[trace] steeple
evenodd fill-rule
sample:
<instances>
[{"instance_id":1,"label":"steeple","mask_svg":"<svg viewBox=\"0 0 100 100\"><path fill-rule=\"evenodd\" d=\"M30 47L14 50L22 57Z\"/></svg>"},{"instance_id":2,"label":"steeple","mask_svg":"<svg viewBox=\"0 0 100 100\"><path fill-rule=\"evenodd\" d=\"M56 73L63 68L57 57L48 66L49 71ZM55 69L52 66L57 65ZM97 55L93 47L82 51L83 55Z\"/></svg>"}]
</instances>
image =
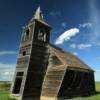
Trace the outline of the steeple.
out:
<instances>
[{"instance_id":1,"label":"steeple","mask_svg":"<svg viewBox=\"0 0 100 100\"><path fill-rule=\"evenodd\" d=\"M40 5L36 10L33 17L32 18L29 22L29 23L34 21L35 20L36 20L44 24L50 28L52 27L46 23L43 17L43 14L41 10Z\"/></svg>"},{"instance_id":2,"label":"steeple","mask_svg":"<svg viewBox=\"0 0 100 100\"><path fill-rule=\"evenodd\" d=\"M32 19L31 20L35 19L42 20L43 20L43 16L40 6L39 6L36 11Z\"/></svg>"}]
</instances>

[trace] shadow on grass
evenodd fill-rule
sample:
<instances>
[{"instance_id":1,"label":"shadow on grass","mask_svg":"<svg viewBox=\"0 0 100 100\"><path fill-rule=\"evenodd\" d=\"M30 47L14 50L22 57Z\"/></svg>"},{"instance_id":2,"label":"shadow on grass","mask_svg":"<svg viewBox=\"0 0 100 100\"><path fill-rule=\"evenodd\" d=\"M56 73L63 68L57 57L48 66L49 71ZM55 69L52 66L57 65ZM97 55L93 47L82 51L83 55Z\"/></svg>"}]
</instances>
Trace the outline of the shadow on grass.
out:
<instances>
[{"instance_id":1,"label":"shadow on grass","mask_svg":"<svg viewBox=\"0 0 100 100\"><path fill-rule=\"evenodd\" d=\"M94 96L100 95L100 91L95 91L95 92L91 94L92 93L88 94L81 95L71 96L64 97L57 99L60 100L73 100L75 98L81 98Z\"/></svg>"},{"instance_id":2,"label":"shadow on grass","mask_svg":"<svg viewBox=\"0 0 100 100\"><path fill-rule=\"evenodd\" d=\"M100 91L96 91L94 95L96 95L100 94Z\"/></svg>"}]
</instances>

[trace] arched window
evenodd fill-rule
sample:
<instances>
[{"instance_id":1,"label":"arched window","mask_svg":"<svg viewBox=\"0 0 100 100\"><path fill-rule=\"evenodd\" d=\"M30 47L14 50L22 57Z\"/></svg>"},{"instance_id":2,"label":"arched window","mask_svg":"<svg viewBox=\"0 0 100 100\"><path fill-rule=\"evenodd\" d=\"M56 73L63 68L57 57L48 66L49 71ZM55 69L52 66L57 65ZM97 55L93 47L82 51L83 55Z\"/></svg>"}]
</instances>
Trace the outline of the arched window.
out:
<instances>
[{"instance_id":1,"label":"arched window","mask_svg":"<svg viewBox=\"0 0 100 100\"><path fill-rule=\"evenodd\" d=\"M43 41L45 42L46 40L46 34L45 29L40 29L39 32L38 36L38 40Z\"/></svg>"}]
</instances>

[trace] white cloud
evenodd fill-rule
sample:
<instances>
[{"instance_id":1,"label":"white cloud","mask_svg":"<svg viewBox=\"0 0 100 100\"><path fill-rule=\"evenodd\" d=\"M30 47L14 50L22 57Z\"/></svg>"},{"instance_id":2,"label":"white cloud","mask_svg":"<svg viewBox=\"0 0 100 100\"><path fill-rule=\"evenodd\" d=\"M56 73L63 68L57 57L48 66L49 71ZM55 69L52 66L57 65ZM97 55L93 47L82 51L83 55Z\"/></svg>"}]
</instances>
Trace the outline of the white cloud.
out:
<instances>
[{"instance_id":1,"label":"white cloud","mask_svg":"<svg viewBox=\"0 0 100 100\"><path fill-rule=\"evenodd\" d=\"M79 54L77 52L73 52L73 54L77 56Z\"/></svg>"},{"instance_id":2,"label":"white cloud","mask_svg":"<svg viewBox=\"0 0 100 100\"><path fill-rule=\"evenodd\" d=\"M88 22L87 23L79 24L79 28L88 28L92 27L92 23Z\"/></svg>"},{"instance_id":3,"label":"white cloud","mask_svg":"<svg viewBox=\"0 0 100 100\"><path fill-rule=\"evenodd\" d=\"M0 81L11 81L13 78L14 73L15 69L15 64L6 64L0 63Z\"/></svg>"},{"instance_id":4,"label":"white cloud","mask_svg":"<svg viewBox=\"0 0 100 100\"><path fill-rule=\"evenodd\" d=\"M61 14L61 12L55 11L51 11L49 14L52 16L60 16Z\"/></svg>"},{"instance_id":5,"label":"white cloud","mask_svg":"<svg viewBox=\"0 0 100 100\"><path fill-rule=\"evenodd\" d=\"M75 44L71 44L70 47L75 49L76 47L77 49L77 45Z\"/></svg>"},{"instance_id":6,"label":"white cloud","mask_svg":"<svg viewBox=\"0 0 100 100\"><path fill-rule=\"evenodd\" d=\"M83 49L92 47L92 44L79 44L78 47L79 49Z\"/></svg>"},{"instance_id":7,"label":"white cloud","mask_svg":"<svg viewBox=\"0 0 100 100\"><path fill-rule=\"evenodd\" d=\"M62 21L61 26L65 28L67 25L64 21L63 23Z\"/></svg>"},{"instance_id":8,"label":"white cloud","mask_svg":"<svg viewBox=\"0 0 100 100\"><path fill-rule=\"evenodd\" d=\"M5 55L11 55L16 54L16 51L0 51L0 56Z\"/></svg>"},{"instance_id":9,"label":"white cloud","mask_svg":"<svg viewBox=\"0 0 100 100\"><path fill-rule=\"evenodd\" d=\"M77 28L73 28L71 29L70 29L61 34L56 40L55 43L57 45L61 44L65 41L71 40L69 39L79 33L80 30Z\"/></svg>"},{"instance_id":10,"label":"white cloud","mask_svg":"<svg viewBox=\"0 0 100 100\"><path fill-rule=\"evenodd\" d=\"M3 75L7 75L7 77L10 73L9 70L8 72L4 72Z\"/></svg>"},{"instance_id":11,"label":"white cloud","mask_svg":"<svg viewBox=\"0 0 100 100\"><path fill-rule=\"evenodd\" d=\"M75 48L80 49L85 49L90 48L94 45L90 44L85 44L81 43L83 44L71 44L70 47L74 49L77 49Z\"/></svg>"},{"instance_id":12,"label":"white cloud","mask_svg":"<svg viewBox=\"0 0 100 100\"><path fill-rule=\"evenodd\" d=\"M96 41L91 43L95 46L100 46L100 41Z\"/></svg>"},{"instance_id":13,"label":"white cloud","mask_svg":"<svg viewBox=\"0 0 100 100\"><path fill-rule=\"evenodd\" d=\"M99 13L100 13L99 9L98 9L96 0L89 0L89 6L90 10L89 8L90 12L90 20L94 25L92 29L92 33L90 38L92 38L90 40L92 41L90 42L100 40L100 17Z\"/></svg>"},{"instance_id":14,"label":"white cloud","mask_svg":"<svg viewBox=\"0 0 100 100\"><path fill-rule=\"evenodd\" d=\"M10 64L0 63L0 68L14 68L15 66L15 64Z\"/></svg>"}]
</instances>

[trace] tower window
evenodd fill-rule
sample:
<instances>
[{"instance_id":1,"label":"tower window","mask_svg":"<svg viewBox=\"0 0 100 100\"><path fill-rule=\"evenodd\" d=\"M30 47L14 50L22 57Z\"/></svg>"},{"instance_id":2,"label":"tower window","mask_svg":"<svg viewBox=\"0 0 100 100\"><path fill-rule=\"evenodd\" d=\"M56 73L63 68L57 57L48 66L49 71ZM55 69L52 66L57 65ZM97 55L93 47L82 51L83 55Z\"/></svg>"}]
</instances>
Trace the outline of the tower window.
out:
<instances>
[{"instance_id":1,"label":"tower window","mask_svg":"<svg viewBox=\"0 0 100 100\"><path fill-rule=\"evenodd\" d=\"M31 30L27 29L26 32L25 40L28 40L29 38L30 31Z\"/></svg>"},{"instance_id":2,"label":"tower window","mask_svg":"<svg viewBox=\"0 0 100 100\"><path fill-rule=\"evenodd\" d=\"M44 29L40 29L39 32L38 36L38 40L43 41L45 42L46 40L46 34Z\"/></svg>"},{"instance_id":3,"label":"tower window","mask_svg":"<svg viewBox=\"0 0 100 100\"><path fill-rule=\"evenodd\" d=\"M26 51L23 51L22 55L25 56L26 55Z\"/></svg>"},{"instance_id":4,"label":"tower window","mask_svg":"<svg viewBox=\"0 0 100 100\"><path fill-rule=\"evenodd\" d=\"M41 11L40 13L40 15L41 21L43 19L43 15Z\"/></svg>"}]
</instances>

